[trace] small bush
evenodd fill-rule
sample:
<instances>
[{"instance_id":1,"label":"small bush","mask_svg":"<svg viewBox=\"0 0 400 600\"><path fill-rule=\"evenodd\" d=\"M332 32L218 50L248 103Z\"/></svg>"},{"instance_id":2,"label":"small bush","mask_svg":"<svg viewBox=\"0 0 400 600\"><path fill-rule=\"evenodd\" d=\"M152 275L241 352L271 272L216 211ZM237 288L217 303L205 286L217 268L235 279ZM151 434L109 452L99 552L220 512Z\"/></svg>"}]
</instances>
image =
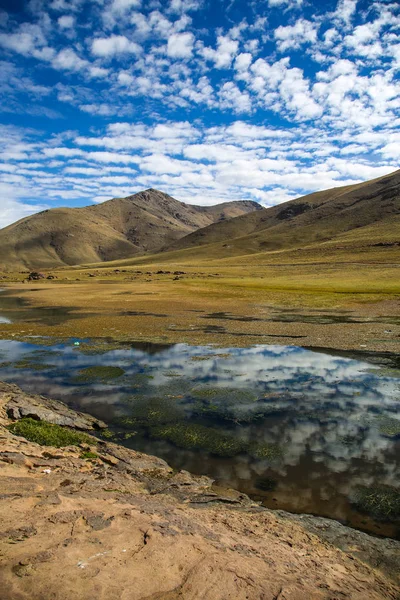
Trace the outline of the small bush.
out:
<instances>
[{"instance_id":1,"label":"small bush","mask_svg":"<svg viewBox=\"0 0 400 600\"><path fill-rule=\"evenodd\" d=\"M31 418L24 418L7 427L13 434L24 437L28 440L45 446L62 447L73 445L78 445L82 443L89 443L92 441L90 437L83 433L77 432L67 428L57 425L51 424L45 421L38 421Z\"/></svg>"}]
</instances>

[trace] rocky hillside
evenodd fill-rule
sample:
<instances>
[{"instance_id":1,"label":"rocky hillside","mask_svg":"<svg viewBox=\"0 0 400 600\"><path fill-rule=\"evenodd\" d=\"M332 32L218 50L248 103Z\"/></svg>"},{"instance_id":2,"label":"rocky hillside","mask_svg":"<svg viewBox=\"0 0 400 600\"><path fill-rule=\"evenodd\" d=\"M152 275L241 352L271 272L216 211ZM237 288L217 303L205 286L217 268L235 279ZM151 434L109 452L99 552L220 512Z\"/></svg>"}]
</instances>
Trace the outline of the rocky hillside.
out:
<instances>
[{"instance_id":1,"label":"rocky hillside","mask_svg":"<svg viewBox=\"0 0 400 600\"><path fill-rule=\"evenodd\" d=\"M260 205L250 201L224 203L219 205L203 207L181 203L170 196L154 189L150 189L125 198L117 198L101 204L82 208L60 208L48 210L25 218L5 228L0 231L0 269L6 270L55 268L60 266L99 262L127 258L139 253L156 250L200 228L260 209Z\"/></svg>"},{"instance_id":2,"label":"rocky hillside","mask_svg":"<svg viewBox=\"0 0 400 600\"><path fill-rule=\"evenodd\" d=\"M0 505L2 520L0 531L0 586L2 600L151 600L305 600L334 600L394 600L399 597L400 541L375 538L347 528L331 520L267 510L236 491L217 488L208 477L195 477L184 471L175 472L162 460L130 450L88 434L93 428L101 431L104 425L87 415L78 415L60 403L24 393L14 385L0 384ZM49 442L49 435L54 445L42 445Z\"/></svg>"}]
</instances>

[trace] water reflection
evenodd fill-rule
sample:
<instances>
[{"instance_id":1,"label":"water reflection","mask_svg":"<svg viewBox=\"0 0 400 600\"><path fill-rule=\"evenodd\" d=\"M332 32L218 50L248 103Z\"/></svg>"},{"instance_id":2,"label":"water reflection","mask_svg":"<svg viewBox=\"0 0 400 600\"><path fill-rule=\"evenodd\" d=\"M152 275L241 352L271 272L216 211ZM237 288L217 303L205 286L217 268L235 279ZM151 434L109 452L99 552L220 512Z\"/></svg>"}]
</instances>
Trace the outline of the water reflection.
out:
<instances>
[{"instance_id":1,"label":"water reflection","mask_svg":"<svg viewBox=\"0 0 400 600\"><path fill-rule=\"evenodd\" d=\"M172 466L210 475L220 483L233 486L260 499L269 506L333 517L369 531L395 536L398 525L395 518L386 523L358 511L353 503L359 487L398 486L400 437L399 421L400 373L352 359L295 347L271 346L219 349L184 345L123 347L95 354L71 345L41 347L13 341L0 341L0 379L17 383L27 390L59 398L68 404L96 415L109 423L121 443L165 458Z\"/></svg>"}]
</instances>

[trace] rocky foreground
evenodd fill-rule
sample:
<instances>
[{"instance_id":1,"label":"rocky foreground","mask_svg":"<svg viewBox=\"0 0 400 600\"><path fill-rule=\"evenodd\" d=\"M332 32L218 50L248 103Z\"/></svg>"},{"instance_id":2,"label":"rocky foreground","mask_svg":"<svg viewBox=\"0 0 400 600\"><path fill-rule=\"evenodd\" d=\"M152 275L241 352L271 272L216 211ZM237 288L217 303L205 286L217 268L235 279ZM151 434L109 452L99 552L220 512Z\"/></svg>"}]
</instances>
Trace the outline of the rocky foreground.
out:
<instances>
[{"instance_id":1,"label":"rocky foreground","mask_svg":"<svg viewBox=\"0 0 400 600\"><path fill-rule=\"evenodd\" d=\"M172 470L165 461L92 437L81 445L58 448L33 443L10 432L6 426L25 416L81 430L101 429L105 425L90 416L73 412L59 402L25 394L16 386L0 383L0 591L1 600L142 600L146 599L259 600L352 599L357 600L400 599L400 542L375 538L345 527L334 521L264 509L239 492L216 488L211 479Z\"/></svg>"}]
</instances>

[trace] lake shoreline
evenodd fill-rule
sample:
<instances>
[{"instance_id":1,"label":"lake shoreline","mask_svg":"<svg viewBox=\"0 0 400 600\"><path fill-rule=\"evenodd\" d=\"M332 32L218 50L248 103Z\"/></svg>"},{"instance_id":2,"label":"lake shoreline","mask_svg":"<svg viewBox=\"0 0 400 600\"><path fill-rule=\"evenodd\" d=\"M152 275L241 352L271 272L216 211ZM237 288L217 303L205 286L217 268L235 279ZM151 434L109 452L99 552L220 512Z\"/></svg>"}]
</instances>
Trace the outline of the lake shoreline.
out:
<instances>
[{"instance_id":1,"label":"lake shoreline","mask_svg":"<svg viewBox=\"0 0 400 600\"><path fill-rule=\"evenodd\" d=\"M353 599L396 598L400 588L394 580L400 553L400 541L376 538L349 528L329 519L268 510L251 501L245 494L215 487L208 477L193 476L184 471L174 472L165 461L96 438L81 447L53 448L38 445L10 433L6 428L14 417L47 410L47 420L76 419L80 430L104 426L91 417L76 413L61 403L22 392L16 385L0 384L0 416L2 497L0 501L10 529L2 535L2 579L8 592L4 600L65 598L67 588L72 599L97 597L91 590L95 582L102 593L115 594L115 585L109 575L117 569L119 579L118 594L134 581L136 588L128 598L178 598L178 591L184 598L190 582L192 598L201 598L205 564L212 564L218 576L214 583L220 594L228 588L238 597L259 598L260 590L271 600L281 590L287 590L288 598L330 598L341 591ZM156 571L156 577L148 578L145 573L150 564ZM61 580L58 575L60 562L65 567ZM95 454L96 458L82 458L85 452ZM138 570L129 567L134 556ZM169 548L169 558L165 558L165 543ZM287 561L292 565L288 572Z\"/></svg>"}]
</instances>

